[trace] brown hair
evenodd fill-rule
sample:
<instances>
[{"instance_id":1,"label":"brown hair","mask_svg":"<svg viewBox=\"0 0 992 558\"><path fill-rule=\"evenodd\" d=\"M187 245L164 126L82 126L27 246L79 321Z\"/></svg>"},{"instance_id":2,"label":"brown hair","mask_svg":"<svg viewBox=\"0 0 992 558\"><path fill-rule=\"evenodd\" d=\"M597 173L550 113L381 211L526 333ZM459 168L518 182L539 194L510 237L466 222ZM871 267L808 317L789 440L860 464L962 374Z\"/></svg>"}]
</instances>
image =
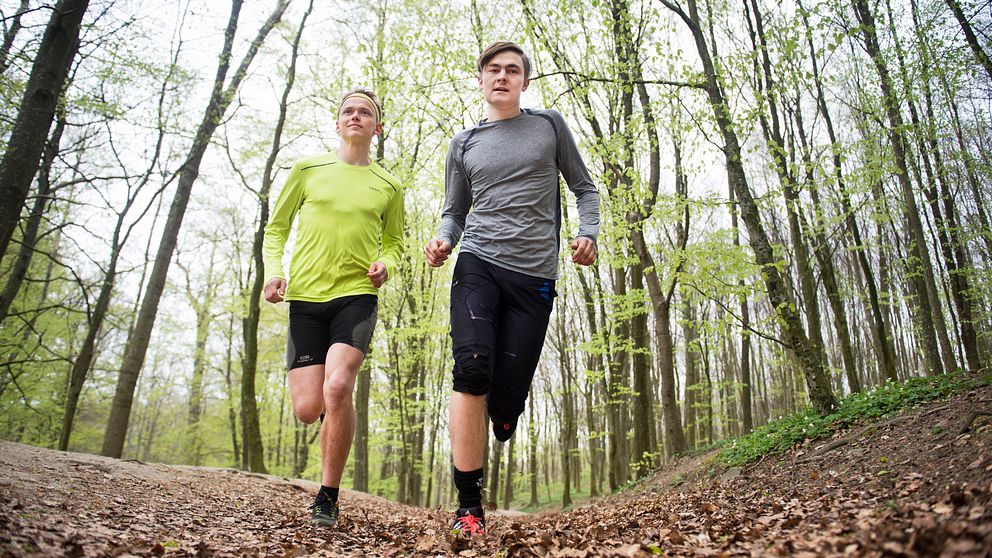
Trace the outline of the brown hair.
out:
<instances>
[{"instance_id":1,"label":"brown hair","mask_svg":"<svg viewBox=\"0 0 992 558\"><path fill-rule=\"evenodd\" d=\"M524 75L525 79L529 79L532 65L531 60L522 47L511 41L497 41L486 47L479 55L477 59L477 70L481 73L486 64L496 55L501 52L509 50L517 53L522 57L524 68Z\"/></svg>"},{"instance_id":2,"label":"brown hair","mask_svg":"<svg viewBox=\"0 0 992 558\"><path fill-rule=\"evenodd\" d=\"M363 97L372 102L375 112L376 122L382 122L382 117L383 111L381 102L375 92L367 87L361 86L352 89L343 96L339 104L338 112L340 113L340 108L345 102L349 98L353 96Z\"/></svg>"}]
</instances>

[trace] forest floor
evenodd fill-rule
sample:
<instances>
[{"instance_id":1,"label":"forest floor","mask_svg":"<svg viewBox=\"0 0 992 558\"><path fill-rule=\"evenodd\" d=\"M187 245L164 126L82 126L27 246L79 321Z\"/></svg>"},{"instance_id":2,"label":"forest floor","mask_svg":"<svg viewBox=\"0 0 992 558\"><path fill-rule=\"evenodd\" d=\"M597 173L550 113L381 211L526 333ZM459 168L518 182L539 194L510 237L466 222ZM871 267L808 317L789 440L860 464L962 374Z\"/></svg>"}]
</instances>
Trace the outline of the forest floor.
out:
<instances>
[{"instance_id":1,"label":"forest floor","mask_svg":"<svg viewBox=\"0 0 992 558\"><path fill-rule=\"evenodd\" d=\"M716 467L712 453L681 459L630 489L564 513L488 515L489 537L468 546L448 539L449 511L408 507L365 494L343 490L340 525L328 530L308 527L306 507L313 498L315 484L235 471L123 461L0 442L0 556L470 556L856 556L992 556L992 418L972 415L977 410L992 411L992 385L919 407L870 425L861 425L825 440L739 468Z\"/></svg>"}]
</instances>

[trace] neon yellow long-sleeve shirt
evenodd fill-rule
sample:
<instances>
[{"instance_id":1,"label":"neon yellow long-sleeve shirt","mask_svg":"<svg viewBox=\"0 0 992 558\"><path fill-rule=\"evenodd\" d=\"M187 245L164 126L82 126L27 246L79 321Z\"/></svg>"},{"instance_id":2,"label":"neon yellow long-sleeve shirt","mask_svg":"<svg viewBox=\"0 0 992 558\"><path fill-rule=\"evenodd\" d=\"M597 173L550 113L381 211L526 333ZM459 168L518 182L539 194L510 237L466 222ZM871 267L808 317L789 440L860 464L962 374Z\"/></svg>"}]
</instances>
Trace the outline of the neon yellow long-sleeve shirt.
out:
<instances>
[{"instance_id":1,"label":"neon yellow long-sleeve shirt","mask_svg":"<svg viewBox=\"0 0 992 558\"><path fill-rule=\"evenodd\" d=\"M372 262L381 261L392 276L401 257L404 214L403 191L398 180L373 161L370 166L355 166L339 161L334 152L301 159L295 163L277 200L265 230L263 253L266 281L279 277L289 279L285 299L315 302L324 302L345 296L377 293L366 274ZM294 218L299 216L289 278L283 271L282 258Z\"/></svg>"}]
</instances>

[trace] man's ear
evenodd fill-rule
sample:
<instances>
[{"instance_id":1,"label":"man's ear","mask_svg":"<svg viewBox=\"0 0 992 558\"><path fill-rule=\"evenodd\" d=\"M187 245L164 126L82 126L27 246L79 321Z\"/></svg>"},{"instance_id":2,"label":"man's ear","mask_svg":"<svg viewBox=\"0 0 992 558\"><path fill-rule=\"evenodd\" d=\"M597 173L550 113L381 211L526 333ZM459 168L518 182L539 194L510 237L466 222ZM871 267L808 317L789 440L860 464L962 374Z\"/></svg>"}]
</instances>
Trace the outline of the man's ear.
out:
<instances>
[{"instance_id":1,"label":"man's ear","mask_svg":"<svg viewBox=\"0 0 992 558\"><path fill-rule=\"evenodd\" d=\"M377 122L376 126L375 126L373 134L376 135L381 135L381 134L383 130L383 123L381 122Z\"/></svg>"},{"instance_id":2,"label":"man's ear","mask_svg":"<svg viewBox=\"0 0 992 558\"><path fill-rule=\"evenodd\" d=\"M477 75L477 84L479 89L481 90L483 87L483 81L481 73Z\"/></svg>"},{"instance_id":3,"label":"man's ear","mask_svg":"<svg viewBox=\"0 0 992 558\"><path fill-rule=\"evenodd\" d=\"M529 79L525 79L523 83L522 90L522 91L526 91L528 88L530 81Z\"/></svg>"}]
</instances>

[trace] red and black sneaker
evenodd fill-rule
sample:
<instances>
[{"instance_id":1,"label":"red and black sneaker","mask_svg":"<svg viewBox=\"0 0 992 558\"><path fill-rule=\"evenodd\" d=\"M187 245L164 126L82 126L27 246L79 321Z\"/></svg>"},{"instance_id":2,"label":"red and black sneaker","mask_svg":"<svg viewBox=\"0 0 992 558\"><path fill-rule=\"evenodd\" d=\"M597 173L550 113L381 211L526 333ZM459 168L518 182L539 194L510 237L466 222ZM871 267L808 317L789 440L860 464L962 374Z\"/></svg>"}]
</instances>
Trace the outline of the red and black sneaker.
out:
<instances>
[{"instance_id":1,"label":"red and black sneaker","mask_svg":"<svg viewBox=\"0 0 992 558\"><path fill-rule=\"evenodd\" d=\"M497 422L496 420L492 420L492 430L496 439L501 442L505 442L508 441L515 431L517 424L517 420L515 419L510 422Z\"/></svg>"},{"instance_id":2,"label":"red and black sneaker","mask_svg":"<svg viewBox=\"0 0 992 558\"><path fill-rule=\"evenodd\" d=\"M455 520L452 526L452 534L458 536L479 537L486 536L485 525L484 511L482 507L472 507L468 508L460 508L456 511Z\"/></svg>"}]
</instances>

